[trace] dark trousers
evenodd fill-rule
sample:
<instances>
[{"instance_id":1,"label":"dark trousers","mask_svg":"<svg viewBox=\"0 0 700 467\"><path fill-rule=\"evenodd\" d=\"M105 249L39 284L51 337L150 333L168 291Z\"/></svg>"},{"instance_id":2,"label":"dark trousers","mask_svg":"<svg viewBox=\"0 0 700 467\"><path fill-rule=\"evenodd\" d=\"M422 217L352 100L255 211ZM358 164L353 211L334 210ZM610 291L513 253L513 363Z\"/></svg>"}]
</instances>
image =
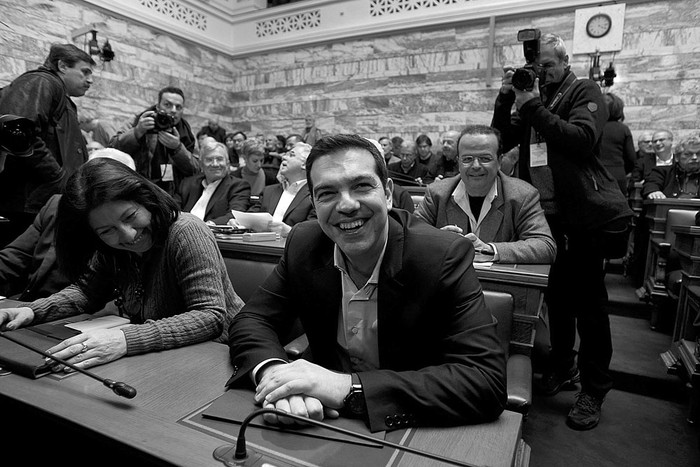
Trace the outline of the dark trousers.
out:
<instances>
[{"instance_id":1,"label":"dark trousers","mask_svg":"<svg viewBox=\"0 0 700 467\"><path fill-rule=\"evenodd\" d=\"M578 367L581 373L582 390L601 399L612 387L612 380L608 371L612 353L612 345L608 313L603 305L607 300L607 293L604 280L604 258L601 232L591 231L565 231L557 219L551 219L550 223L558 248L557 258L551 269L546 297L549 317L551 350L550 357L551 370L563 373L573 367L576 355L574 349L577 329L579 336Z\"/></svg>"}]
</instances>

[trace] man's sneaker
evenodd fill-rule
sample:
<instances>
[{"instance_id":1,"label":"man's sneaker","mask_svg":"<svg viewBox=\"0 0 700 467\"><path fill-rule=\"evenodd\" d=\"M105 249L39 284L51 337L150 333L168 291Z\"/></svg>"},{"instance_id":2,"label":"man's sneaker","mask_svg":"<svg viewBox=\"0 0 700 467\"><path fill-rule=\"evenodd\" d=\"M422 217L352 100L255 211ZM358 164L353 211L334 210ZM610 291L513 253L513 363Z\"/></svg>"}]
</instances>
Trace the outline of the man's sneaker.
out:
<instances>
[{"instance_id":1,"label":"man's sneaker","mask_svg":"<svg viewBox=\"0 0 700 467\"><path fill-rule=\"evenodd\" d=\"M567 425L571 428L577 430L588 430L597 426L600 420L601 410L603 399L591 395L584 392L577 393L577 399L569 413L567 419Z\"/></svg>"},{"instance_id":2,"label":"man's sneaker","mask_svg":"<svg viewBox=\"0 0 700 467\"><path fill-rule=\"evenodd\" d=\"M554 395L566 387L571 387L580 381L580 373L577 367L574 367L564 374L554 373L545 373L537 385L538 392L543 395L550 396Z\"/></svg>"}]
</instances>

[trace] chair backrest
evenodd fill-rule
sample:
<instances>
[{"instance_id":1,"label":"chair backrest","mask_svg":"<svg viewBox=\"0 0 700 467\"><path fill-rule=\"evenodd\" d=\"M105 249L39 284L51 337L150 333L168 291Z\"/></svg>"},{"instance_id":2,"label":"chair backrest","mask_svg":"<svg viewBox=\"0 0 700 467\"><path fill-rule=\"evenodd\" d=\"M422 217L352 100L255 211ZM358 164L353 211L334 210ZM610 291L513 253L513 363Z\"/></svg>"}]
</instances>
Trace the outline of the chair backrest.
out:
<instances>
[{"instance_id":1,"label":"chair backrest","mask_svg":"<svg viewBox=\"0 0 700 467\"><path fill-rule=\"evenodd\" d=\"M672 228L675 226L690 226L695 225L695 217L698 212L697 210L670 209L667 213L664 241L673 245L675 240L675 233Z\"/></svg>"},{"instance_id":2,"label":"chair backrest","mask_svg":"<svg viewBox=\"0 0 700 467\"><path fill-rule=\"evenodd\" d=\"M230 258L224 257L224 261L226 266L229 277L238 296L246 303L253 293L266 279L276 266L276 264L272 263Z\"/></svg>"},{"instance_id":3,"label":"chair backrest","mask_svg":"<svg viewBox=\"0 0 700 467\"><path fill-rule=\"evenodd\" d=\"M484 290L483 292L486 304L493 317L497 320L497 334L507 357L509 356L509 350L512 334L514 301L512 295L508 293Z\"/></svg>"}]
</instances>

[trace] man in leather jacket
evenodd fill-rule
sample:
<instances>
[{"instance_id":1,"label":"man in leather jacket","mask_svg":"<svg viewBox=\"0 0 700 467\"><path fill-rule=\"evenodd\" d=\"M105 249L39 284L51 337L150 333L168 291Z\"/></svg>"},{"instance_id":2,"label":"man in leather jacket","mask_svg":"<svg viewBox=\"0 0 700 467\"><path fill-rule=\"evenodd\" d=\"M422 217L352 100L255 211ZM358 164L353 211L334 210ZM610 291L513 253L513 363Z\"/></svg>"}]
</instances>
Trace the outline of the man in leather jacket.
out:
<instances>
[{"instance_id":1,"label":"man in leather jacket","mask_svg":"<svg viewBox=\"0 0 700 467\"><path fill-rule=\"evenodd\" d=\"M93 81L92 74L95 63L90 55L71 44L53 44L43 66L24 73L11 82L0 94L0 114L12 114L30 119L35 125L35 137L32 156L28 157L7 159L4 172L0 175L0 214L11 221L0 231L0 247L9 241L25 230L51 195L59 193L63 183L88 158L84 139L80 130L76 106L70 98L84 96Z\"/></svg>"}]
</instances>

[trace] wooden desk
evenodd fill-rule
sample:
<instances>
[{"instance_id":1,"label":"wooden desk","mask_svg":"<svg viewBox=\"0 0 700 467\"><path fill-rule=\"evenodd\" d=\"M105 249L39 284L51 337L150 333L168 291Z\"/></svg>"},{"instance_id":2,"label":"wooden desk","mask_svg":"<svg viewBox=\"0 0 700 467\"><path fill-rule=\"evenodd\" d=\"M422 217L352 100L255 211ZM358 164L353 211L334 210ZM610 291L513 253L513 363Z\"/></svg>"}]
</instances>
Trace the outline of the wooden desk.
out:
<instances>
[{"instance_id":1,"label":"wooden desk","mask_svg":"<svg viewBox=\"0 0 700 467\"><path fill-rule=\"evenodd\" d=\"M535 339L535 325L540 317L551 265L527 264L502 264L498 263L487 267L476 266L477 274L484 290L505 292L513 295L515 312L514 317L514 340L511 345L511 350L516 353L530 355ZM243 299L250 294L254 283L259 284L271 269L271 264L276 264L284 251L284 240L269 242L245 242L241 240L217 240L235 289ZM243 274L238 274L238 271L247 271ZM268 266L256 264L261 262Z\"/></svg>"},{"instance_id":2,"label":"wooden desk","mask_svg":"<svg viewBox=\"0 0 700 467\"><path fill-rule=\"evenodd\" d=\"M222 394L225 382L232 373L227 346L211 342L175 349L124 358L92 369L99 376L125 382L136 388L139 394L133 399L120 398L99 382L82 374L77 374L60 379L50 375L34 380L11 374L0 377L0 401L5 425L3 444L31 464L38 460L51 459L75 465L128 465L203 466L222 467L211 455L217 447L234 441L195 430L181 421ZM522 415L506 411L498 420L492 423L464 427L416 430L410 446L480 465L499 466L528 465L530 448L521 440ZM417 456L402 455L396 466L419 466L434 465ZM343 465L342 457L335 457L323 462L324 466ZM356 446L343 444L342 456L351 456ZM13 306L13 301L0 301L0 307ZM400 438L402 431L396 431L392 436Z\"/></svg>"},{"instance_id":3,"label":"wooden desk","mask_svg":"<svg viewBox=\"0 0 700 467\"><path fill-rule=\"evenodd\" d=\"M646 217L649 227L650 238L663 238L665 234L666 220L668 211L671 209L700 210L700 199L690 199L664 198L666 199L646 200L643 202L646 213Z\"/></svg>"}]
</instances>

